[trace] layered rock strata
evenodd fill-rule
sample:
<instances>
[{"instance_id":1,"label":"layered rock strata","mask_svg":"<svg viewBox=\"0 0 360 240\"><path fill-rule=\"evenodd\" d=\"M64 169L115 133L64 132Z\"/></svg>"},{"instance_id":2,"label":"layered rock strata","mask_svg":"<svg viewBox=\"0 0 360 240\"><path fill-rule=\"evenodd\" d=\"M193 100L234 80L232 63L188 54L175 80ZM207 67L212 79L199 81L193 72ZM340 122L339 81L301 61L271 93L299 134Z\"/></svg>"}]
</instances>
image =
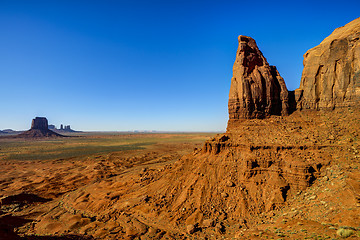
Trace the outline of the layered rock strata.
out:
<instances>
[{"instance_id":1,"label":"layered rock strata","mask_svg":"<svg viewBox=\"0 0 360 240\"><path fill-rule=\"evenodd\" d=\"M287 115L289 112L289 95L284 81L275 67L269 65L266 59L258 48L254 39L244 36L239 36L238 38L239 44L235 62L233 68L233 76L231 80L231 86L229 96L228 109L229 107L229 121L234 121L243 119L262 118L272 115Z\"/></svg>"},{"instance_id":2,"label":"layered rock strata","mask_svg":"<svg viewBox=\"0 0 360 240\"><path fill-rule=\"evenodd\" d=\"M304 56L304 67L300 84L300 88L295 91L295 96L298 109L332 109L336 107L345 107L357 105L360 101L360 17L342 27L335 29L333 33L322 41L321 44L307 51Z\"/></svg>"}]
</instances>

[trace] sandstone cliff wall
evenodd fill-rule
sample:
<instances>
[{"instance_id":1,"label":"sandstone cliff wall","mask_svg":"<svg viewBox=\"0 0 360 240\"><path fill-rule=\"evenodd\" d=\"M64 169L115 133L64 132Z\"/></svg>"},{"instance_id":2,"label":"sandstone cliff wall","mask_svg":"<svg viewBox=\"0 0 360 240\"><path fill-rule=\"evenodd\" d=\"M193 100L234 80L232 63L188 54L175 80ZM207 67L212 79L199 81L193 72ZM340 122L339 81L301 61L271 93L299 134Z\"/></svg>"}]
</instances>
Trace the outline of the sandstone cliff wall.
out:
<instances>
[{"instance_id":1,"label":"sandstone cliff wall","mask_svg":"<svg viewBox=\"0 0 360 240\"><path fill-rule=\"evenodd\" d=\"M336 107L346 107L358 105L360 98L360 17L342 27L338 28L329 36L322 41L320 45L313 48L307 51L304 56L304 67L300 84L300 88L295 91L295 96L298 109L332 109Z\"/></svg>"}]
</instances>

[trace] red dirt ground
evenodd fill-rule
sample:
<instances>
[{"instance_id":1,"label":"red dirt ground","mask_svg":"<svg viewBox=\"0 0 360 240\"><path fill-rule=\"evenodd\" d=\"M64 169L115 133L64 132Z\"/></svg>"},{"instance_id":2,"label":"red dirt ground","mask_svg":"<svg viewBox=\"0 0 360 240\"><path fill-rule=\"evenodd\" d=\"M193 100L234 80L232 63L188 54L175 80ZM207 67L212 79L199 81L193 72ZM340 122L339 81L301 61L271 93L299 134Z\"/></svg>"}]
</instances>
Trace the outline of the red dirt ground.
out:
<instances>
[{"instance_id":1,"label":"red dirt ground","mask_svg":"<svg viewBox=\"0 0 360 240\"><path fill-rule=\"evenodd\" d=\"M353 232L347 239L359 239L360 215L360 110L347 108L329 112L296 112L287 117L273 117L262 120L247 120L233 124L227 133L218 135L207 141L202 148L193 150L193 144L163 144L150 149L111 153L89 158L83 161L65 160L23 162L1 161L0 185L4 193L1 222L7 226L3 233L14 234L6 229L13 228L18 236L25 238L46 237L53 239L58 236L82 239L90 238L105 239L332 239L340 239L345 232ZM19 218L13 226L8 219Z\"/></svg>"}]
</instances>

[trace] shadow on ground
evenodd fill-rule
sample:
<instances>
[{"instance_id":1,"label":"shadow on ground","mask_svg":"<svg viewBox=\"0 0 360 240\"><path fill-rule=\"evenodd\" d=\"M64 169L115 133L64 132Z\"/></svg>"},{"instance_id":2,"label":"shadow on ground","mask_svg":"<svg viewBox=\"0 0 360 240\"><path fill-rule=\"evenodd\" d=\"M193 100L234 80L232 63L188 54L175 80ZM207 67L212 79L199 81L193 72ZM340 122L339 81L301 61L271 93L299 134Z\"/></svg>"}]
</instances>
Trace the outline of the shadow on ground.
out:
<instances>
[{"instance_id":1,"label":"shadow on ground","mask_svg":"<svg viewBox=\"0 0 360 240\"><path fill-rule=\"evenodd\" d=\"M40 197L34 194L24 193L20 193L20 194L8 196L1 199L1 204L3 205L16 204L29 204L37 202L46 202L52 200Z\"/></svg>"},{"instance_id":2,"label":"shadow on ground","mask_svg":"<svg viewBox=\"0 0 360 240\"><path fill-rule=\"evenodd\" d=\"M0 240L89 240L94 239L90 236L72 235L73 234L68 235L52 236L41 236L37 235L23 236L19 236L19 235L15 233L14 229L22 226L30 222L32 222L32 220L28 220L20 217L8 215L4 215L0 216Z\"/></svg>"}]
</instances>

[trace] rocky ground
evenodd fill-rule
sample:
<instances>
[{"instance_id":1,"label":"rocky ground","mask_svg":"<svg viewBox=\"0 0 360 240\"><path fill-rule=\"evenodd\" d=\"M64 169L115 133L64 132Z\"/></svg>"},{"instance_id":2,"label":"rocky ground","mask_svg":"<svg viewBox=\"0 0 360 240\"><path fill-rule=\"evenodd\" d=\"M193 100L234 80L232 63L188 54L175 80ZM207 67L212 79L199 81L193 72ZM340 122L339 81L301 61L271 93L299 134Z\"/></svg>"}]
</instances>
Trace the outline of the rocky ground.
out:
<instances>
[{"instance_id":1,"label":"rocky ground","mask_svg":"<svg viewBox=\"0 0 360 240\"><path fill-rule=\"evenodd\" d=\"M1 153L0 172L0 196L1 200L0 223L0 239L86 239L90 236L79 235L77 230L73 232L67 230L53 231L50 227L40 232L33 229L37 222L53 207L58 205L66 195L88 185L108 179L113 179L120 176L152 167L159 167L176 161L183 155L191 152L193 148L202 146L198 144L214 134L150 134L128 135L98 135L92 136L86 136L79 138L56 139L52 140L48 138L36 140L23 139L1 139L0 146ZM115 145L114 149L126 145L123 151L117 151L93 154L93 144L103 145L104 148ZM23 160L27 158L32 159L31 155L34 151L39 152L39 158L45 160ZM61 158L52 160L59 150L64 151ZM84 152L81 156L76 150L80 145ZM75 157L67 157L73 153ZM46 161L46 156L51 159ZM8 161L6 155L10 156Z\"/></svg>"},{"instance_id":2,"label":"rocky ground","mask_svg":"<svg viewBox=\"0 0 360 240\"><path fill-rule=\"evenodd\" d=\"M254 119L236 122L226 134L221 134L206 142L203 147L193 150L194 144L175 143L159 145L151 149L117 152L89 157L80 161L69 159L46 161L2 161L0 183L3 193L1 212L1 233L4 239L16 238L39 239L229 239L339 239L348 235L348 239L359 239L360 221L360 138L360 110L346 108L330 112L312 111L296 112L287 117L273 117L263 120Z\"/></svg>"}]
</instances>

